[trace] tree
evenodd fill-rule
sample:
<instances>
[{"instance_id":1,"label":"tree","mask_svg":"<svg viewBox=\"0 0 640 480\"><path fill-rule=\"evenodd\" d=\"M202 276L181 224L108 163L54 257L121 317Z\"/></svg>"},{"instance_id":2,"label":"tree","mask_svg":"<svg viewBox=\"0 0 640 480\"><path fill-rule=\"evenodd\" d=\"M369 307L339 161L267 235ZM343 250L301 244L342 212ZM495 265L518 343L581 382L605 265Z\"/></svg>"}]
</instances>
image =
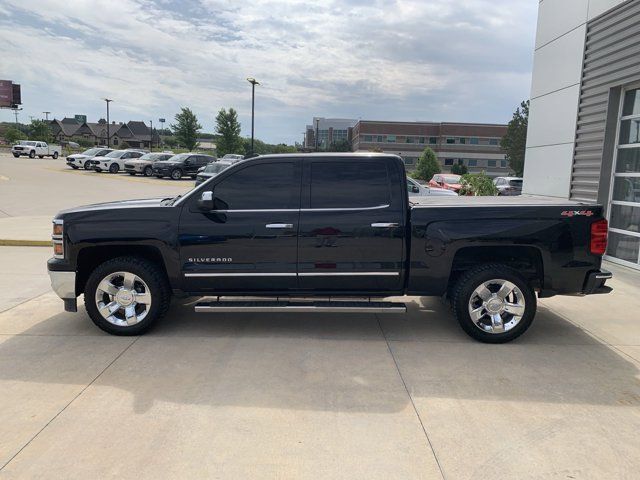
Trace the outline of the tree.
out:
<instances>
[{"instance_id":1,"label":"tree","mask_svg":"<svg viewBox=\"0 0 640 480\"><path fill-rule=\"evenodd\" d=\"M346 139L342 139L332 143L327 149L327 151L332 152L350 152L352 148L351 146L351 142L350 142Z\"/></svg>"},{"instance_id":2,"label":"tree","mask_svg":"<svg viewBox=\"0 0 640 480\"><path fill-rule=\"evenodd\" d=\"M219 136L216 146L217 148L217 155L220 157L226 154L241 154L245 151L243 141L240 135L241 127L237 117L237 112L231 107L228 111L222 107L216 117L216 132Z\"/></svg>"},{"instance_id":3,"label":"tree","mask_svg":"<svg viewBox=\"0 0 640 480\"><path fill-rule=\"evenodd\" d=\"M416 166L416 170L413 176L417 179L425 180L429 180L436 174L440 173L441 171L440 165L434 152L430 147L425 148L417 162Z\"/></svg>"},{"instance_id":4,"label":"tree","mask_svg":"<svg viewBox=\"0 0 640 480\"><path fill-rule=\"evenodd\" d=\"M453 165L451 169L451 173L459 175L463 175L468 173L468 169L466 165L458 163Z\"/></svg>"},{"instance_id":5,"label":"tree","mask_svg":"<svg viewBox=\"0 0 640 480\"><path fill-rule=\"evenodd\" d=\"M9 127L6 131L4 135L4 136L6 140L9 144L14 144L18 142L20 140L26 139L28 137L26 135L14 127Z\"/></svg>"},{"instance_id":6,"label":"tree","mask_svg":"<svg viewBox=\"0 0 640 480\"><path fill-rule=\"evenodd\" d=\"M516 176L523 176L526 143L529 109L529 99L521 103L514 113L512 118L508 124L507 132L501 140L500 144L502 148L506 153L506 158L509 162L509 166Z\"/></svg>"},{"instance_id":7,"label":"tree","mask_svg":"<svg viewBox=\"0 0 640 480\"><path fill-rule=\"evenodd\" d=\"M497 195L498 191L491 178L483 172L476 174L466 174L462 176L461 181L462 186L459 193L461 195L486 196L493 196Z\"/></svg>"},{"instance_id":8,"label":"tree","mask_svg":"<svg viewBox=\"0 0 640 480\"><path fill-rule=\"evenodd\" d=\"M29 136L31 140L37 140L47 142L51 142L52 138L50 126L47 121L43 120L34 119L29 126Z\"/></svg>"},{"instance_id":9,"label":"tree","mask_svg":"<svg viewBox=\"0 0 640 480\"><path fill-rule=\"evenodd\" d=\"M202 127L198 122L196 115L187 107L181 108L181 112L175 115L176 124L172 124L171 128L175 137L176 142L190 151L194 150L198 145L197 139L199 131Z\"/></svg>"}]
</instances>

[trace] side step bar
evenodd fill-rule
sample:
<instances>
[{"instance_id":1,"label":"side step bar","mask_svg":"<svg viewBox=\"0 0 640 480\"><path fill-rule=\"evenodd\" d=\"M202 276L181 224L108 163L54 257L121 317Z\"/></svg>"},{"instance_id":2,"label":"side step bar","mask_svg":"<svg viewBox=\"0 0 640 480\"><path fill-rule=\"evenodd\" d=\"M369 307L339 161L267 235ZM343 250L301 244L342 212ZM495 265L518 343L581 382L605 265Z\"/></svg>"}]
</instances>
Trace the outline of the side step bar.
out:
<instances>
[{"instance_id":1,"label":"side step bar","mask_svg":"<svg viewBox=\"0 0 640 480\"><path fill-rule=\"evenodd\" d=\"M222 301L200 302L195 305L195 312L200 313L223 312L273 312L336 313L406 313L406 307L405 303L354 301L319 301L313 302L291 301L279 301Z\"/></svg>"}]
</instances>

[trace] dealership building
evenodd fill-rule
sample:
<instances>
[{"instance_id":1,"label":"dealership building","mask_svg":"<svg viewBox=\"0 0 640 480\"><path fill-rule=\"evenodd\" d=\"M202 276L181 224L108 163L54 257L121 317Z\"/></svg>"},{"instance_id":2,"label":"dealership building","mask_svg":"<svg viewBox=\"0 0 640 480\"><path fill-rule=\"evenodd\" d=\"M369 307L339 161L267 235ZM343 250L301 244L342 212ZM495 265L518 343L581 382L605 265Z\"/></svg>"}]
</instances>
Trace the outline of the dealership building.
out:
<instances>
[{"instance_id":1,"label":"dealership building","mask_svg":"<svg viewBox=\"0 0 640 480\"><path fill-rule=\"evenodd\" d=\"M605 258L640 270L640 0L625 1L605 0L541 0L539 4L524 177L524 192L604 204L610 226L609 247Z\"/></svg>"}]
</instances>

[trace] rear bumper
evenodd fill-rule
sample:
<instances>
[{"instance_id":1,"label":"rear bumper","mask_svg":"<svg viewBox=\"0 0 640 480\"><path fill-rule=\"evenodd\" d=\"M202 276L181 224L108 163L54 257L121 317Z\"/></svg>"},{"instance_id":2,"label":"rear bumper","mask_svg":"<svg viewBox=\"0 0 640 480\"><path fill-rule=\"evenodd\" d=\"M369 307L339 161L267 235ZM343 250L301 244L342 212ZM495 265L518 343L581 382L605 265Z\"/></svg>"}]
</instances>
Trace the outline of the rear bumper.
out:
<instances>
[{"instance_id":1,"label":"rear bumper","mask_svg":"<svg viewBox=\"0 0 640 480\"><path fill-rule=\"evenodd\" d=\"M604 284L607 280L612 278L612 273L606 270L602 270L593 271L587 274L582 292L583 295L598 294L605 294L609 293L614 289Z\"/></svg>"}]
</instances>

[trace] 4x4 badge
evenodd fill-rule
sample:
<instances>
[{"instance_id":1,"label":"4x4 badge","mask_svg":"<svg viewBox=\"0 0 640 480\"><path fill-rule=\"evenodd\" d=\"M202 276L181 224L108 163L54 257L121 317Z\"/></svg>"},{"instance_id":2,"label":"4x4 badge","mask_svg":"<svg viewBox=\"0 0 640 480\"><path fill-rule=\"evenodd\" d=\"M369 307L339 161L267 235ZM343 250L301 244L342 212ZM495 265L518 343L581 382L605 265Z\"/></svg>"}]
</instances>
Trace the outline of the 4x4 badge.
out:
<instances>
[{"instance_id":1,"label":"4x4 badge","mask_svg":"<svg viewBox=\"0 0 640 480\"><path fill-rule=\"evenodd\" d=\"M581 216L585 216L589 217L594 215L593 211L587 210L568 210L566 211L562 211L561 215L564 216L568 217Z\"/></svg>"}]
</instances>

